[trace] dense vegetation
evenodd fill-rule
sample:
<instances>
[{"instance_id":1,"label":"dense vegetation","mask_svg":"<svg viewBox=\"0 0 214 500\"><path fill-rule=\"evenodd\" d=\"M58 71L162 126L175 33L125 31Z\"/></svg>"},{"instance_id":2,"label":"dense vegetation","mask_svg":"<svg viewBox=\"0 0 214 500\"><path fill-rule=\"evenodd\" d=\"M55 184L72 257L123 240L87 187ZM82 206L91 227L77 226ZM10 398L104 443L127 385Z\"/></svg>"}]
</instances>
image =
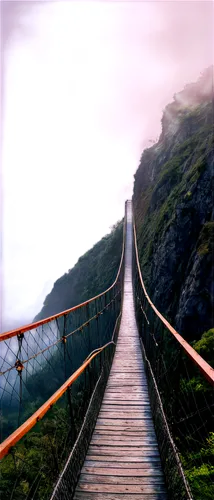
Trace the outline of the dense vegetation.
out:
<instances>
[{"instance_id":1,"label":"dense vegetation","mask_svg":"<svg viewBox=\"0 0 214 500\"><path fill-rule=\"evenodd\" d=\"M48 413L11 451L1 462L0 471L1 475L0 490L0 497L6 499L20 500L24 498L30 500L34 498L40 500L45 500L50 497L53 490L53 486L74 444L76 436L80 429L89 401L90 393L82 389L77 391L75 397L72 397L72 408L73 418L71 423L69 408L67 402L67 397L62 397L60 400Z\"/></svg>"},{"instance_id":2,"label":"dense vegetation","mask_svg":"<svg viewBox=\"0 0 214 500\"><path fill-rule=\"evenodd\" d=\"M214 241L213 200L214 142L212 68L208 68L195 84L189 85L181 92L174 96L174 101L166 107L162 120L162 131L158 143L143 152L138 170L135 175L134 192L133 198L141 268L148 293L157 307L172 324L213 367L214 365L214 324L213 309L214 287L213 261ZM177 372L176 397L172 396L173 406L169 410L169 402L166 395L165 410L168 416L172 410L172 421L179 415L184 422L183 431L188 432L185 440L180 437L176 425L172 428L175 440L181 453L185 471L191 485L193 495L195 500L211 500L214 496L214 444L213 421L213 390L200 374L196 373L188 364L188 376L184 369ZM197 427L201 430L197 445L192 435ZM203 409L203 415L195 414L195 407ZM191 412L195 416L188 419Z\"/></svg>"}]
</instances>

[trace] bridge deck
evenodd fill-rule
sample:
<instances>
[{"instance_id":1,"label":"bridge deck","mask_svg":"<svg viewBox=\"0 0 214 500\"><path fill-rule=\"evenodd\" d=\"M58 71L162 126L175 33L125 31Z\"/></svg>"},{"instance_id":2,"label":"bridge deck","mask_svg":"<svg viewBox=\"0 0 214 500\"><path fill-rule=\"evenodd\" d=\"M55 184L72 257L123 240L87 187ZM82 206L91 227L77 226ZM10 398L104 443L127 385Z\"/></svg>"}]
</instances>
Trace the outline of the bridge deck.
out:
<instances>
[{"instance_id":1,"label":"bridge deck","mask_svg":"<svg viewBox=\"0 0 214 500\"><path fill-rule=\"evenodd\" d=\"M146 377L143 363L134 311L134 307L132 283L132 222L131 205L128 204L125 267L124 299L121 323L115 355L99 415L75 493L74 500L116 500L121 499L121 495L125 495L125 500L141 499L146 500L166 500L167 497L150 407Z\"/></svg>"}]
</instances>

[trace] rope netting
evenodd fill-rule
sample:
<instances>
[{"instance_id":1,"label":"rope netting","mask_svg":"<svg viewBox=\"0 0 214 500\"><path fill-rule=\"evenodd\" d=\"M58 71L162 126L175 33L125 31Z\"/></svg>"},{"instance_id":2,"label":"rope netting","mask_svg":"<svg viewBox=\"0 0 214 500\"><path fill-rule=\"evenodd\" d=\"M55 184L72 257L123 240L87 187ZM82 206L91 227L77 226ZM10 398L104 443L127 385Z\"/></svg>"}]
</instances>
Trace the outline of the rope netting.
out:
<instances>
[{"instance_id":1,"label":"rope netting","mask_svg":"<svg viewBox=\"0 0 214 500\"><path fill-rule=\"evenodd\" d=\"M109 341L111 336L114 323L120 307L121 297L120 278L114 287L104 294L84 306L42 325L4 340L0 340L0 402L2 411L1 432L1 440L5 439L8 435L18 427L54 393L71 374L75 372L89 354Z\"/></svg>"},{"instance_id":2,"label":"rope netting","mask_svg":"<svg viewBox=\"0 0 214 500\"><path fill-rule=\"evenodd\" d=\"M68 457L78 441L92 396L103 372L109 371L114 349L114 342L109 342L107 346L95 353L93 358L81 374L50 409L42 419L37 422L34 426L16 445L11 447L9 453L1 460L1 481L0 490L2 498L14 500L29 499L45 499L50 498L55 484L66 463ZM68 492L70 498L72 490L71 485L75 485L81 461L87 448L87 440L84 441L85 446L80 447L75 455L72 472L72 479L65 477L69 487ZM90 440L90 433L93 422L89 421L87 425L87 436ZM99 406L97 405L93 410L96 419Z\"/></svg>"},{"instance_id":3,"label":"rope netting","mask_svg":"<svg viewBox=\"0 0 214 500\"><path fill-rule=\"evenodd\" d=\"M164 470L166 476L169 494L171 498L180 500L190 498L197 500L211 500L214 496L214 369L200 357L200 343L195 343L195 348L187 343L183 339L160 314L152 303L146 291L141 274L138 256L136 233L134 226L135 251L133 253L133 278L135 294L135 302L137 322L143 345L144 358L146 362L151 402Z\"/></svg>"},{"instance_id":4,"label":"rope netting","mask_svg":"<svg viewBox=\"0 0 214 500\"><path fill-rule=\"evenodd\" d=\"M14 331L0 335L0 376L1 440L1 476L0 497L7 499L48 499L54 484L76 440L81 427L94 389L104 367L110 365L114 349L112 336L120 314L123 294L124 252L126 219L125 217L122 256L116 280L108 290L82 304L54 316Z\"/></svg>"}]
</instances>

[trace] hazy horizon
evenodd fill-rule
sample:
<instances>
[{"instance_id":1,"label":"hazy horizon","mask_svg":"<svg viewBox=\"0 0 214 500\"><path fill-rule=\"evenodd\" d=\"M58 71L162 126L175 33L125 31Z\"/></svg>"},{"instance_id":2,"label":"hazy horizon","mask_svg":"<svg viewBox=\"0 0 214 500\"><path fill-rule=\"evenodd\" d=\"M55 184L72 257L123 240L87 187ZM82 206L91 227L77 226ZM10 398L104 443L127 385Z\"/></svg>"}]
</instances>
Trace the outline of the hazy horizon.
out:
<instances>
[{"instance_id":1,"label":"hazy horizon","mask_svg":"<svg viewBox=\"0 0 214 500\"><path fill-rule=\"evenodd\" d=\"M3 109L2 132L2 260L1 264L2 290L2 330L12 328L32 320L41 308L45 297L57 279L75 264L80 257L110 230L110 226L123 217L125 199L132 196L133 176L138 166L143 149L160 135L162 110L186 84L196 81L204 69L213 63L213 40L212 2L89 2L17 2L2 2L1 29L3 81L2 101Z\"/></svg>"}]
</instances>

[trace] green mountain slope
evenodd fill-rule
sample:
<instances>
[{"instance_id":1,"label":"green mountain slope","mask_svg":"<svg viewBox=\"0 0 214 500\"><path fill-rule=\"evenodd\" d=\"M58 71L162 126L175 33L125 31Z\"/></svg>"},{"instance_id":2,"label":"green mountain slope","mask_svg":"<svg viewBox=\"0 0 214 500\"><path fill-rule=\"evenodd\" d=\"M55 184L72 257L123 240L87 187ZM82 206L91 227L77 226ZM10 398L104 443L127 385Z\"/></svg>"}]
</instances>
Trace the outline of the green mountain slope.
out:
<instances>
[{"instance_id":1,"label":"green mountain slope","mask_svg":"<svg viewBox=\"0 0 214 500\"><path fill-rule=\"evenodd\" d=\"M75 266L56 281L51 292L46 298L41 312L36 316L35 321L55 314L72 307L102 292L112 284L116 277L119 266L122 248L123 228L123 220L114 225L111 233L102 238L97 244L80 258Z\"/></svg>"}]
</instances>

